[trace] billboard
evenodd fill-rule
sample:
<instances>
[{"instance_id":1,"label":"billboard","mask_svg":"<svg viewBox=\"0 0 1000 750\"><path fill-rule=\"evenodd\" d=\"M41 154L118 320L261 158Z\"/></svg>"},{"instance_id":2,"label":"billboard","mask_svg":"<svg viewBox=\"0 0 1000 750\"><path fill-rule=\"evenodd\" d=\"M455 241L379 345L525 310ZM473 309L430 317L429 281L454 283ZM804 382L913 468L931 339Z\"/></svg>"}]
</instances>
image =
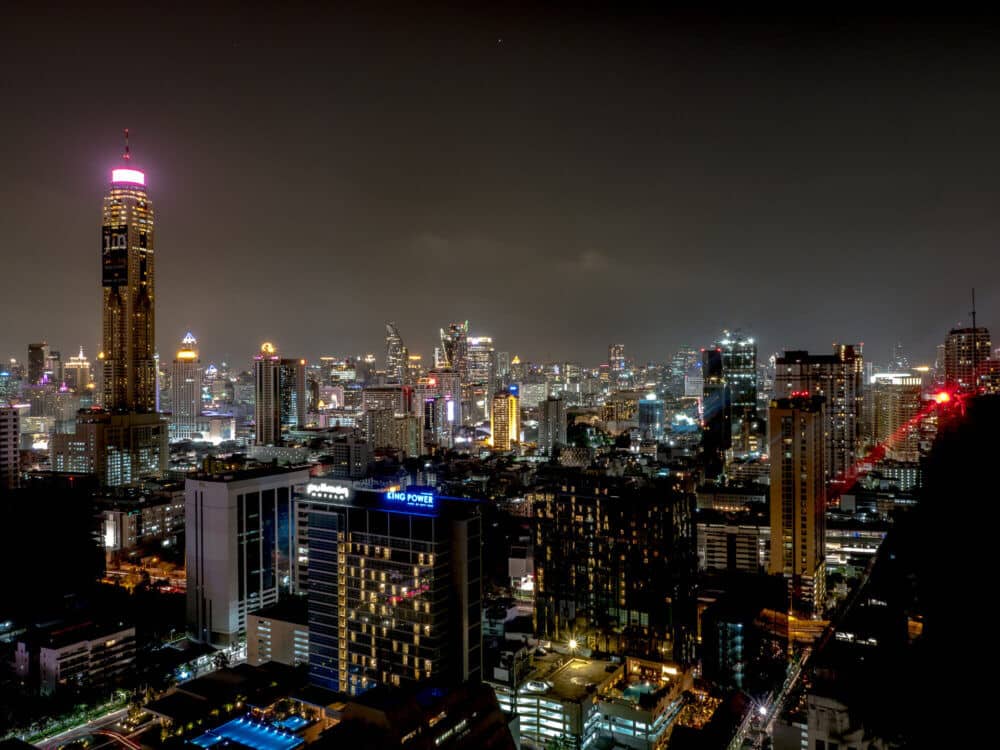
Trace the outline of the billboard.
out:
<instances>
[{"instance_id":1,"label":"billboard","mask_svg":"<svg viewBox=\"0 0 1000 750\"><path fill-rule=\"evenodd\" d=\"M128 227L103 225L102 230L102 285L106 287L115 287L127 284L128 256Z\"/></svg>"}]
</instances>

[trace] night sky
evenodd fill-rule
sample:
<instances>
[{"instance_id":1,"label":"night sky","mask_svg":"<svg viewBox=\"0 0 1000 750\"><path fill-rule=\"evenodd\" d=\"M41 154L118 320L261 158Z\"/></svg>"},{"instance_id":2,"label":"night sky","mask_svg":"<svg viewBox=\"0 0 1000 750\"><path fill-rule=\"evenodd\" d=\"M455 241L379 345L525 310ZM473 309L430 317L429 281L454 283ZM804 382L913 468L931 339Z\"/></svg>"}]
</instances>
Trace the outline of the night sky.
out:
<instances>
[{"instance_id":1,"label":"night sky","mask_svg":"<svg viewBox=\"0 0 1000 750\"><path fill-rule=\"evenodd\" d=\"M119 163L122 127L131 128L134 163L145 170L157 220L157 334L160 353L169 358L187 328L199 336L204 360L245 363L265 338L290 357L383 352L384 319L395 319L409 348L429 360L439 327L459 318L523 359L601 362L610 341L622 341L636 358L664 360L682 343L707 346L723 327L741 327L760 338L762 353L786 347L828 351L831 341L864 341L866 356L883 361L898 338L917 360L929 361L951 325L968 320L970 286L977 286L980 323L997 327L1000 218L1000 44L996 27L979 20L943 25L830 17L817 26L781 17L733 19L525 11L510 3L494 14L417 10L412 3L373 11L286 5L285 10L157 10L130 5L45 13L6 5L0 29L0 356L25 358L27 342L45 338L67 358L82 343L93 358L100 332L100 208L111 167Z\"/></svg>"}]
</instances>

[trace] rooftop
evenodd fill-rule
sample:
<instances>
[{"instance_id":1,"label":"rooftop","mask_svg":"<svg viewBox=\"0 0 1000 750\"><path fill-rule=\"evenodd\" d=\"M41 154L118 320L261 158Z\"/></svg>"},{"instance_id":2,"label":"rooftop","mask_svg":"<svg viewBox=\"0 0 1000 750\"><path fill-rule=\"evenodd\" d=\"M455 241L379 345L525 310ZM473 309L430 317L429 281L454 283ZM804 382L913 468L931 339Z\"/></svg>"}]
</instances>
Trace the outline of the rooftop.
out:
<instances>
[{"instance_id":1,"label":"rooftop","mask_svg":"<svg viewBox=\"0 0 1000 750\"><path fill-rule=\"evenodd\" d=\"M303 596L287 596L274 605L249 613L253 616L306 626L308 622L307 599Z\"/></svg>"},{"instance_id":2,"label":"rooftop","mask_svg":"<svg viewBox=\"0 0 1000 750\"><path fill-rule=\"evenodd\" d=\"M600 660L577 657L567 657L554 654L547 657L537 658L535 662L536 668L521 689L525 692L543 695L565 702L580 702L589 696L595 694L604 683L611 680L620 669L622 665Z\"/></svg>"},{"instance_id":3,"label":"rooftop","mask_svg":"<svg viewBox=\"0 0 1000 750\"><path fill-rule=\"evenodd\" d=\"M264 464L266 465L216 472L197 472L187 476L189 480L216 482L233 482L309 470L309 465L297 465L279 466L275 464Z\"/></svg>"}]
</instances>

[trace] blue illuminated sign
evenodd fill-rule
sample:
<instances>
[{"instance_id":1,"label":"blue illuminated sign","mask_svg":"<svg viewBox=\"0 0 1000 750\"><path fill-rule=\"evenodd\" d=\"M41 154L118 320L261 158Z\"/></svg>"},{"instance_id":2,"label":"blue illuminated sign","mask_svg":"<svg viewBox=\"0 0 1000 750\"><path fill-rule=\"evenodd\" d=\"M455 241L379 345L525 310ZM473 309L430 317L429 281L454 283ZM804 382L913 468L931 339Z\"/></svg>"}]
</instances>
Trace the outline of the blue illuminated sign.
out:
<instances>
[{"instance_id":1,"label":"blue illuminated sign","mask_svg":"<svg viewBox=\"0 0 1000 750\"><path fill-rule=\"evenodd\" d=\"M401 504L411 508L428 509L434 509L436 504L436 497L434 493L429 491L386 491L385 498L388 503Z\"/></svg>"},{"instance_id":2,"label":"blue illuminated sign","mask_svg":"<svg viewBox=\"0 0 1000 750\"><path fill-rule=\"evenodd\" d=\"M515 397L519 397L519 384L513 383L508 388L508 392Z\"/></svg>"}]
</instances>

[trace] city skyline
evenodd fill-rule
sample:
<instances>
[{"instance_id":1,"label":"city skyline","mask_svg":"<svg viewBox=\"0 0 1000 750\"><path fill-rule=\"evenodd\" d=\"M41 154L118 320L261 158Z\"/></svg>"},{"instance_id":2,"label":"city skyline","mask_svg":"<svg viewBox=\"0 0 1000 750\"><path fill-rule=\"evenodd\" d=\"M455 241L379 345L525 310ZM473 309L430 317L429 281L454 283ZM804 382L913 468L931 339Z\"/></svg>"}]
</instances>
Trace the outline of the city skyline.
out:
<instances>
[{"instance_id":1,"label":"city skyline","mask_svg":"<svg viewBox=\"0 0 1000 750\"><path fill-rule=\"evenodd\" d=\"M306 3L236 5L15 8L0 27L0 163L4 164L0 244L0 506L13 538L0 548L10 584L0 602L0 745L17 750L140 750L398 748L413 750L570 750L574 748L820 750L923 746L934 723L956 744L990 690L935 690L926 676L980 663L990 644L968 637L982 598L1000 432L1000 348L994 348L999 301L994 120L1000 119L1000 24L932 17L735 15L580 4L569 13L548 7L340 6Z\"/></svg>"},{"instance_id":2,"label":"city skyline","mask_svg":"<svg viewBox=\"0 0 1000 750\"><path fill-rule=\"evenodd\" d=\"M53 304L41 303L31 284L6 285L0 314L31 322L31 331L0 333L0 353L20 358L27 340L55 341L65 350L96 351L101 325L89 288L100 272L87 252L97 231L92 212L117 154L121 127L131 127L136 165L145 170L157 202L160 259L157 283L161 358L185 330L197 330L208 361L244 361L267 339L296 356L381 351L382 324L395 319L411 350L429 359L438 327L469 318L475 332L525 360L602 362L608 342L623 341L637 361L666 360L681 344L708 345L722 328L738 326L758 337L763 352L861 342L876 360L898 339L917 361L931 362L936 343L957 323L968 325L969 287L979 288L979 320L989 326L998 313L992 238L1000 228L983 198L993 190L989 124L998 69L991 26L929 28L847 19L843 31L818 30L794 19L773 26L725 24L709 30L699 17L608 16L589 10L570 23L542 11L523 19L489 12L429 15L409 34L407 12L393 23L357 11L301 17L211 14L191 29L182 18L163 19L164 33L150 36L146 65L116 68L121 104L93 109L83 101L108 82L106 68L85 54L91 47L108 49L149 11L131 8L127 16L77 20L93 34L70 36L71 12L39 61L27 12L13 19L2 88L17 115L0 124L0 151L13 184L27 185L0 204L8 278L46 277ZM45 242L46 253L20 253L53 230L51 205L58 205L58 243ZM250 304L278 293L294 293L299 305ZM758 292L779 277L781 294ZM855 55L837 47L850 33Z\"/></svg>"}]
</instances>

